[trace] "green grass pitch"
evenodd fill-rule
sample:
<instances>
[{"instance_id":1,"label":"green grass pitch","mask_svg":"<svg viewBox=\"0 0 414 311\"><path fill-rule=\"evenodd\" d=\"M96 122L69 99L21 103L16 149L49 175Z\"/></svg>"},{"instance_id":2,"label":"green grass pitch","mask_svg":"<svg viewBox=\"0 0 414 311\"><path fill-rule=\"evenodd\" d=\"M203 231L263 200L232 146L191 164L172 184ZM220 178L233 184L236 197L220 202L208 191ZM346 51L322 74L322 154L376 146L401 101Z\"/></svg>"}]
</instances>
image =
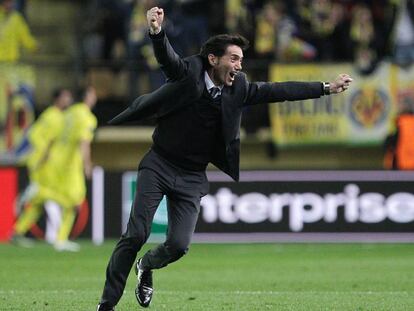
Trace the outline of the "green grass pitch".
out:
<instances>
[{"instance_id":1,"label":"green grass pitch","mask_svg":"<svg viewBox=\"0 0 414 311\"><path fill-rule=\"evenodd\" d=\"M228 311L277 310L333 310L344 311L414 310L414 245L409 244L213 244L194 244L182 260L154 273L155 291L150 310ZM0 310L95 310L103 285L107 261L116 242L110 241L99 247L83 241L81 253L58 253L46 244L38 243L31 250L0 243ZM134 297L135 276L131 273L123 296L116 310L141 310Z\"/></svg>"}]
</instances>

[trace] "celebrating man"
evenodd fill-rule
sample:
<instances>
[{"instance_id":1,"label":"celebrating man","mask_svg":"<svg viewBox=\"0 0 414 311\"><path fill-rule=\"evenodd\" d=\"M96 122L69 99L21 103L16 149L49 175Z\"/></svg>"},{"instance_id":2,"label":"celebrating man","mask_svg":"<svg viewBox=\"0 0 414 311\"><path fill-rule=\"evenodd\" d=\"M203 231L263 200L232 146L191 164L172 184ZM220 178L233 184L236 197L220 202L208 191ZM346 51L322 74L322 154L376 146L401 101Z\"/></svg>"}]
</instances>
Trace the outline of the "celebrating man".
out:
<instances>
[{"instance_id":1,"label":"celebrating man","mask_svg":"<svg viewBox=\"0 0 414 311\"><path fill-rule=\"evenodd\" d=\"M347 74L341 74L332 83L314 82L288 82L282 83L260 82L249 82L242 71L243 51L248 47L248 41L240 35L217 35L206 41L199 54L182 59L173 50L161 26L164 18L164 10L155 6L147 12L149 35L152 41L155 55L168 82L152 93L143 95L136 99L130 107L111 120L112 125L153 116L157 118L157 126L153 135L153 145L139 165L137 188L126 232L122 236L114 250L107 268L105 287L97 310L113 310L122 295L128 275L134 263L137 254L149 236L152 219L163 196L167 197L168 219L168 231L166 241L148 252L136 262L135 269L138 276L138 283L135 293L139 304L144 307L148 307L151 301L153 292L152 270L161 268L179 259L187 252L200 209L200 200L208 191L208 183L205 172L208 162L212 163L237 181L239 177L239 159L240 143L239 134L242 110L247 106L265 103L308 99L341 92L348 88L352 80Z\"/></svg>"}]
</instances>

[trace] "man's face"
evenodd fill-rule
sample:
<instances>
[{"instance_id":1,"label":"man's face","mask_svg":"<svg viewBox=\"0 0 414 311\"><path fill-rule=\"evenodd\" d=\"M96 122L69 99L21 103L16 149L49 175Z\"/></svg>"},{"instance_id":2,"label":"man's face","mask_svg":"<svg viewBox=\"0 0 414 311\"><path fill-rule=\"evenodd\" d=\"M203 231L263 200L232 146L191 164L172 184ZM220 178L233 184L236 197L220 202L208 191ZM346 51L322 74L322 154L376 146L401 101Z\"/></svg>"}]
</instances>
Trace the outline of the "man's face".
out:
<instances>
[{"instance_id":1,"label":"man's face","mask_svg":"<svg viewBox=\"0 0 414 311\"><path fill-rule=\"evenodd\" d=\"M58 100L58 105L61 109L65 109L66 108L70 105L71 105L73 100L72 93L68 90L63 90L59 97L58 96L57 102Z\"/></svg>"},{"instance_id":2,"label":"man's face","mask_svg":"<svg viewBox=\"0 0 414 311\"><path fill-rule=\"evenodd\" d=\"M226 49L225 54L220 57L215 56L210 53L209 58L210 63L213 67L212 74L212 78L213 82L217 85L221 85L230 86L232 85L236 74L242 69L243 51L239 46L233 45L229 45Z\"/></svg>"}]
</instances>

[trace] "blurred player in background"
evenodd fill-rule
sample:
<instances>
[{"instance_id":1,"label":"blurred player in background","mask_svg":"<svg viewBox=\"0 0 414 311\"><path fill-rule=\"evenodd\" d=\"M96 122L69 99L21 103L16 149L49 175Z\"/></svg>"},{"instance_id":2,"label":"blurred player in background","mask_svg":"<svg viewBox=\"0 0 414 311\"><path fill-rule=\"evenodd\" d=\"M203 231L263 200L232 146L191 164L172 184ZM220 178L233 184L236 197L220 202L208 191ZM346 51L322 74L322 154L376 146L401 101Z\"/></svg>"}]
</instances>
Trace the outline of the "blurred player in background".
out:
<instances>
[{"instance_id":1,"label":"blurred player in background","mask_svg":"<svg viewBox=\"0 0 414 311\"><path fill-rule=\"evenodd\" d=\"M20 244L28 246L30 240L23 238L27 232L37 221L42 213L43 205L47 200L51 200L62 206L66 200L56 190L56 175L49 165L50 154L58 138L62 133L64 129L64 116L63 112L72 102L72 93L67 89L62 88L54 91L53 96L53 105L45 110L29 130L28 135L28 140L30 145L30 149L27 155L26 162L30 182L21 199L20 206L25 207L24 211L20 216L15 225L15 230L14 241Z\"/></svg>"},{"instance_id":2,"label":"blurred player in background","mask_svg":"<svg viewBox=\"0 0 414 311\"><path fill-rule=\"evenodd\" d=\"M77 208L84 202L86 195L86 189L85 176L89 179L92 173L91 152L91 144L97 124L96 118L91 111L95 105L97 100L96 92L93 87L89 87L81 91L80 102L74 104L64 112L64 129L59 136L52 150L49 164L51 168L55 173L57 178L56 191L63 197L64 201L61 206L62 210L62 222L54 246L57 251L78 251L80 248L78 244L69 240L69 236L76 216Z\"/></svg>"}]
</instances>

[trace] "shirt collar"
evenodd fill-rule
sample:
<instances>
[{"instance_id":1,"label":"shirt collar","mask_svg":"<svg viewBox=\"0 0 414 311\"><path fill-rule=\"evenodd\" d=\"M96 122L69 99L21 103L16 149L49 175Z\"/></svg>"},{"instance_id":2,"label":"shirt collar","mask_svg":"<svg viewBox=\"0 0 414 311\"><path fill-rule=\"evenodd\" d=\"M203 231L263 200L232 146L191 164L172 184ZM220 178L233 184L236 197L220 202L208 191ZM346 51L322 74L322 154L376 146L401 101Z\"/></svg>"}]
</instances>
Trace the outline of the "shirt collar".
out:
<instances>
[{"instance_id":1,"label":"shirt collar","mask_svg":"<svg viewBox=\"0 0 414 311\"><path fill-rule=\"evenodd\" d=\"M225 85L216 86L211 79L208 74L206 70L204 73L204 78L207 90L210 91L210 89L214 87L218 87L220 90L220 94L222 90L224 86Z\"/></svg>"}]
</instances>

